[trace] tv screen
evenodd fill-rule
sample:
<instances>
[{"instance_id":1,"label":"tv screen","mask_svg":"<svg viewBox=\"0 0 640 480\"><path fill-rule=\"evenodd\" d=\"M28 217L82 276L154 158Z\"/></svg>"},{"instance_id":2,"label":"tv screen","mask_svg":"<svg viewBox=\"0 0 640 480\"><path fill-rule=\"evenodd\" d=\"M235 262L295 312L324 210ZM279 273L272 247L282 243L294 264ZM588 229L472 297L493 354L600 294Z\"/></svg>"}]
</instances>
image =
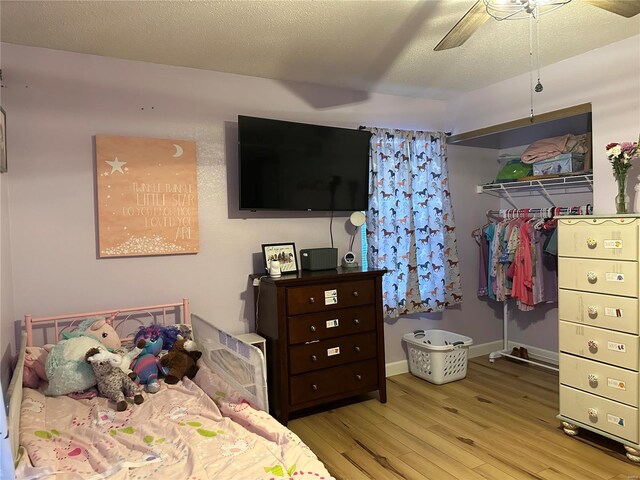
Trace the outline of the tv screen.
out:
<instances>
[{"instance_id":1,"label":"tv screen","mask_svg":"<svg viewBox=\"0 0 640 480\"><path fill-rule=\"evenodd\" d=\"M238 116L239 144L240 210L356 211L368 209L369 142L371 133L364 131L244 116Z\"/></svg>"}]
</instances>

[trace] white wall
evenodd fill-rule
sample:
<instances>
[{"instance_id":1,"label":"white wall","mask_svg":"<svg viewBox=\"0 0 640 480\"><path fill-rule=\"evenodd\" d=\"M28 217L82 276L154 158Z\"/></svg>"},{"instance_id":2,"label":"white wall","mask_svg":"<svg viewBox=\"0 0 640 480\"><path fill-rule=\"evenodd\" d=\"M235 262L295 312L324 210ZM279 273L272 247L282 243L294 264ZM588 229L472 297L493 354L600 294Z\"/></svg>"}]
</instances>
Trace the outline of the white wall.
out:
<instances>
[{"instance_id":1,"label":"white wall","mask_svg":"<svg viewBox=\"0 0 640 480\"><path fill-rule=\"evenodd\" d=\"M10 252L9 223L8 180L8 173L2 173L0 177L0 321L0 379L2 383L2 391L7 395L11 357L17 352L14 343L14 327L12 319L14 319L12 277L11 279L12 265Z\"/></svg>"},{"instance_id":2,"label":"white wall","mask_svg":"<svg viewBox=\"0 0 640 480\"><path fill-rule=\"evenodd\" d=\"M444 102L386 95L373 95L303 84L288 84L265 79L113 59L1 43L4 82L3 103L10 127L10 195L2 207L8 209L11 226L11 255L3 258L2 271L13 285L13 310L2 314L2 353L8 351L14 322L27 312L36 315L64 313L161 302L190 297L193 312L212 320L232 334L253 330L253 292L247 276L261 268L261 244L294 240L297 249L330 245L329 217L304 214L274 217L237 211L237 114L242 114L354 128L361 125L428 130L443 130ZM200 251L198 255L108 259L96 259L96 232L93 135L108 134L196 140L197 146L200 236ZM345 229L346 217L334 219L333 236L341 254L346 251L349 237ZM347 101L352 102L334 107L312 107ZM6 273L13 263L13 275Z\"/></svg>"},{"instance_id":3,"label":"white wall","mask_svg":"<svg viewBox=\"0 0 640 480\"><path fill-rule=\"evenodd\" d=\"M615 214L614 198L617 193L610 166L605 154L605 145L613 141L636 141L640 132L640 36L636 36L543 68L540 74L545 90L535 96L534 112L543 113L585 103L592 103L594 189L593 202L595 214ZM449 129L456 134L527 117L530 110L529 75L526 74L461 96L448 104L447 112ZM509 322L509 338L521 343L535 346L552 351L557 351L557 309L553 306L546 306L527 313L514 311ZM579 205L589 201L590 196L578 194L554 197L558 205ZM542 197L533 196L519 201L518 208L549 206ZM636 183L635 176L640 174L640 161L630 173L628 190L633 202L633 187ZM498 208L512 208L504 202ZM487 301L489 306L495 306L494 302Z\"/></svg>"}]
</instances>

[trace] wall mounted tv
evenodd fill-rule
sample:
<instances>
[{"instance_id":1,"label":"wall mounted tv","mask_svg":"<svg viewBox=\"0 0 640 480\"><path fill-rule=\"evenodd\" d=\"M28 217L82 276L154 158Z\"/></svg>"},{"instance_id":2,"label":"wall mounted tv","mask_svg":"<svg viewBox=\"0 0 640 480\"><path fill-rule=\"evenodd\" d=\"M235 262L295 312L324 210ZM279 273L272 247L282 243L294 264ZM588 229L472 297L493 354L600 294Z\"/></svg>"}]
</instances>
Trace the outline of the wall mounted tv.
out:
<instances>
[{"instance_id":1,"label":"wall mounted tv","mask_svg":"<svg viewBox=\"0 0 640 480\"><path fill-rule=\"evenodd\" d=\"M239 209L244 210L352 211L367 210L368 201L369 142L371 133L365 131L299 123L238 115L239 167L239 190L240 194Z\"/></svg>"}]
</instances>

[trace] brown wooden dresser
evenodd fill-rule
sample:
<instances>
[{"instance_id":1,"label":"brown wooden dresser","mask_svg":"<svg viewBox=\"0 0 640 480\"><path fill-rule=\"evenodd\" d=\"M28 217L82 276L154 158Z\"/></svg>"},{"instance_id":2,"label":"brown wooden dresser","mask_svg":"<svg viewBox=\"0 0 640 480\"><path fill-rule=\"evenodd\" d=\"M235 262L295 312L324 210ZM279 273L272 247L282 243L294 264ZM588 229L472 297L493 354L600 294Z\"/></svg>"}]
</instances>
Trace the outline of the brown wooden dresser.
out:
<instances>
[{"instance_id":1,"label":"brown wooden dresser","mask_svg":"<svg viewBox=\"0 0 640 480\"><path fill-rule=\"evenodd\" d=\"M300 412L311 407L377 390L381 402L386 402L385 364L382 303L382 277L384 270L365 271L353 268L345 269L340 268L326 271L303 271L278 278L262 277L257 292L257 333L267 340L267 367L270 413L282 423L286 425L292 412Z\"/></svg>"}]
</instances>

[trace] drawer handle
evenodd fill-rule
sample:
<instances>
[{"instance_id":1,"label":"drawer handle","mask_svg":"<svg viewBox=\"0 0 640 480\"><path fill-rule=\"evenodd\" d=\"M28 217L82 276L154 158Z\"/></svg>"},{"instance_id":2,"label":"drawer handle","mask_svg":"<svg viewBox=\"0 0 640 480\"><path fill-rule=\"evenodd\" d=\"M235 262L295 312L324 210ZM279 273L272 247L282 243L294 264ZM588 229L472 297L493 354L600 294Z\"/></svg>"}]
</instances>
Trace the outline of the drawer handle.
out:
<instances>
[{"instance_id":1,"label":"drawer handle","mask_svg":"<svg viewBox=\"0 0 640 480\"><path fill-rule=\"evenodd\" d=\"M355 346L354 348L355 352L359 353L361 350L362 349L358 346Z\"/></svg>"},{"instance_id":2,"label":"drawer handle","mask_svg":"<svg viewBox=\"0 0 640 480\"><path fill-rule=\"evenodd\" d=\"M314 297L310 297L308 301L309 301L310 305L311 304L315 303L315 299Z\"/></svg>"},{"instance_id":3,"label":"drawer handle","mask_svg":"<svg viewBox=\"0 0 640 480\"><path fill-rule=\"evenodd\" d=\"M316 362L317 360L317 356L315 355L311 355L311 361Z\"/></svg>"},{"instance_id":4,"label":"drawer handle","mask_svg":"<svg viewBox=\"0 0 640 480\"><path fill-rule=\"evenodd\" d=\"M354 318L353 321L354 324L358 325L360 324L360 320L358 318Z\"/></svg>"},{"instance_id":5,"label":"drawer handle","mask_svg":"<svg viewBox=\"0 0 640 480\"><path fill-rule=\"evenodd\" d=\"M316 332L317 328L315 325L311 325L310 327L310 331L312 332Z\"/></svg>"},{"instance_id":6,"label":"drawer handle","mask_svg":"<svg viewBox=\"0 0 640 480\"><path fill-rule=\"evenodd\" d=\"M592 353L596 353L598 350L598 345L596 341L594 340L589 340L588 343L588 347L590 352Z\"/></svg>"},{"instance_id":7,"label":"drawer handle","mask_svg":"<svg viewBox=\"0 0 640 480\"><path fill-rule=\"evenodd\" d=\"M593 374L588 374L588 378L589 384L591 387L596 388L598 385L598 379L597 375Z\"/></svg>"},{"instance_id":8,"label":"drawer handle","mask_svg":"<svg viewBox=\"0 0 640 480\"><path fill-rule=\"evenodd\" d=\"M592 271L589 271L587 274L587 280L591 283L595 283L597 280L597 276L596 272Z\"/></svg>"},{"instance_id":9,"label":"drawer handle","mask_svg":"<svg viewBox=\"0 0 640 480\"><path fill-rule=\"evenodd\" d=\"M311 387L312 391L316 392L317 390L318 392L318 388L317 384L312 384Z\"/></svg>"},{"instance_id":10,"label":"drawer handle","mask_svg":"<svg viewBox=\"0 0 640 480\"><path fill-rule=\"evenodd\" d=\"M362 375L360 374L356 374L355 376L356 380L360 381L361 379L362 381Z\"/></svg>"},{"instance_id":11,"label":"drawer handle","mask_svg":"<svg viewBox=\"0 0 640 480\"><path fill-rule=\"evenodd\" d=\"M592 305L587 308L588 315L593 318L597 317L598 311L598 307Z\"/></svg>"},{"instance_id":12,"label":"drawer handle","mask_svg":"<svg viewBox=\"0 0 640 480\"><path fill-rule=\"evenodd\" d=\"M592 237L588 237L586 241L588 247L591 249L595 248L597 245L597 241L596 239Z\"/></svg>"},{"instance_id":13,"label":"drawer handle","mask_svg":"<svg viewBox=\"0 0 640 480\"><path fill-rule=\"evenodd\" d=\"M588 414L591 419L596 420L597 420L598 416L598 412L597 409L593 408L589 408L588 410Z\"/></svg>"},{"instance_id":14,"label":"drawer handle","mask_svg":"<svg viewBox=\"0 0 640 480\"><path fill-rule=\"evenodd\" d=\"M359 295L358 291L354 291L353 294L354 297L358 297Z\"/></svg>"}]
</instances>

